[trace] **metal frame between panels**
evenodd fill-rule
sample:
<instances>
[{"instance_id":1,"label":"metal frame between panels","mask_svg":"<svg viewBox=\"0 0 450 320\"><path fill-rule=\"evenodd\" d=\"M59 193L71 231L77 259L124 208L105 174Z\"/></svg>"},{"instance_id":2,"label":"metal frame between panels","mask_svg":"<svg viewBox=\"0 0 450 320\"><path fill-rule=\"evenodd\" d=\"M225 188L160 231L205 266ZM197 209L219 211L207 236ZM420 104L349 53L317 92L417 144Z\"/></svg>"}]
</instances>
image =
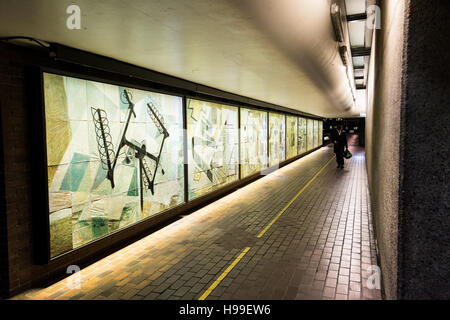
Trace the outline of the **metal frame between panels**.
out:
<instances>
[{"instance_id":1,"label":"metal frame between panels","mask_svg":"<svg viewBox=\"0 0 450 320\"><path fill-rule=\"evenodd\" d=\"M183 166L184 189L184 201L186 204L189 200L188 179L188 161L189 159L187 147L188 143L187 138L188 138L187 129L187 100L184 96L182 100L183 110L182 109L183 117L183 156L184 162Z\"/></svg>"},{"instance_id":2,"label":"metal frame between panels","mask_svg":"<svg viewBox=\"0 0 450 320\"><path fill-rule=\"evenodd\" d=\"M149 83L138 85L124 81L111 80L107 77L89 75L82 72L78 73L63 69L44 66L33 67L30 79L34 84L37 108L34 109L37 121L36 126L39 142L35 147L39 156L34 166L34 180L38 191L33 201L36 203L33 222L36 229L35 235L35 249L36 263L45 264L59 259L63 256L74 255L72 260L76 260L74 253L83 250L91 252L90 247L97 243L113 237L117 238L132 237L134 228L141 230L145 229L141 225L148 224L147 229L152 226L164 220L163 216L172 217L196 208L214 200L233 190L262 176L261 171L246 177L242 175L241 126L241 108L266 112L267 130L267 155L265 168L270 168L270 112L284 115L284 132L285 146L283 161L276 165L281 167L317 149L312 142L312 148L308 150L308 139L314 137L309 137L308 126L308 118L315 123L316 118L305 115L281 111L222 98L193 93L180 94L179 90L167 88L162 89ZM184 202L174 207L165 210L127 226L53 258L50 257L50 235L48 187L42 189L42 186L48 186L47 168L46 130L43 76L44 72L104 83L180 97L182 98L183 144ZM187 120L187 99L199 100L208 102L236 107L238 114L238 177L236 181L230 182L218 189L196 198L189 200L189 183L188 178L189 166ZM298 131L298 124L301 118L306 119L306 151L299 154L297 149L297 155L287 159L287 116L297 117L297 136L303 133ZM119 232L122 236L114 235Z\"/></svg>"}]
</instances>

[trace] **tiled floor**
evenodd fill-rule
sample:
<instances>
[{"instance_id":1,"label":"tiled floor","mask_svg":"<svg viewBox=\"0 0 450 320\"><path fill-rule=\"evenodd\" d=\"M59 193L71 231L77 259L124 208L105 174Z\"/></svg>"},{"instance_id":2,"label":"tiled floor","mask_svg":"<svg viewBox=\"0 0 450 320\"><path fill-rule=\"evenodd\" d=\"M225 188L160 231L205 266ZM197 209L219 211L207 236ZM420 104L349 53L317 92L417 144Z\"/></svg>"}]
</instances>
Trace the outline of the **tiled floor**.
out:
<instances>
[{"instance_id":1,"label":"tiled floor","mask_svg":"<svg viewBox=\"0 0 450 320\"><path fill-rule=\"evenodd\" d=\"M331 147L325 147L197 211L47 288L35 289L13 299L198 299L202 297L208 299L381 299L380 290L367 288L367 280L374 272L368 272L369 266L377 264L370 210L364 150L355 146L351 146L354 157L346 162L345 170L337 169ZM270 224L265 233L257 237Z\"/></svg>"}]
</instances>

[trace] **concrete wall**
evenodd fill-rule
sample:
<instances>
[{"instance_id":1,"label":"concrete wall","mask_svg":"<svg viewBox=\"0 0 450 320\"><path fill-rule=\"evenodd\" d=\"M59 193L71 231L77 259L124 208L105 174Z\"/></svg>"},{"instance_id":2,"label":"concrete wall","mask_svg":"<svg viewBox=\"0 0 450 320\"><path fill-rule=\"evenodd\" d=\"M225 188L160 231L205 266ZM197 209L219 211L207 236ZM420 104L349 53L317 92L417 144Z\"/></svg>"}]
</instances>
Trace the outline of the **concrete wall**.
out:
<instances>
[{"instance_id":1,"label":"concrete wall","mask_svg":"<svg viewBox=\"0 0 450 320\"><path fill-rule=\"evenodd\" d=\"M7 243L8 239L7 237L6 218L6 205L4 175L3 147L3 137L1 134L0 139L0 297L7 296L8 292L7 288L9 284L8 249ZM1 128L2 121L1 120L1 112L0 115L0 132L2 131ZM1 110L1 104L0 107Z\"/></svg>"},{"instance_id":2,"label":"concrete wall","mask_svg":"<svg viewBox=\"0 0 450 320\"><path fill-rule=\"evenodd\" d=\"M398 297L408 299L450 299L450 88L449 84L450 66L449 44L450 40L450 8L448 0L426 1L410 0L406 75L402 125L400 217L399 252L399 276Z\"/></svg>"},{"instance_id":3,"label":"concrete wall","mask_svg":"<svg viewBox=\"0 0 450 320\"><path fill-rule=\"evenodd\" d=\"M10 291L28 285L32 272L38 273L42 271L29 267L33 264L32 249L32 239L31 235L32 229L31 217L32 207L31 201L32 193L30 174L31 143L29 139L30 134L29 125L30 120L27 116L27 111L30 106L27 102L25 88L25 67L27 56L21 54L21 51L8 50L9 47L1 43L0 48L0 112L2 143L1 175L3 176L2 182L1 215L0 223L1 233L0 239L2 246L5 244L6 260L2 259L1 278L6 280L2 285L2 296L9 295Z\"/></svg>"},{"instance_id":4,"label":"concrete wall","mask_svg":"<svg viewBox=\"0 0 450 320\"><path fill-rule=\"evenodd\" d=\"M398 210L400 142L400 126L402 98L402 71L405 27L404 22L405 0L389 0L380 2L381 12L381 30L376 30L373 42L370 75L368 86L368 107L366 123L366 138L367 164L373 213L381 264L385 297L389 299L395 299L397 290Z\"/></svg>"},{"instance_id":5,"label":"concrete wall","mask_svg":"<svg viewBox=\"0 0 450 320\"><path fill-rule=\"evenodd\" d=\"M389 299L407 299L450 298L450 267L449 164L450 104L448 83L449 67L448 50L443 48L449 44L449 16L448 1L429 2L417 0L380 0L382 26L375 34L368 89L368 105L366 135L367 163L373 211L382 271L385 297Z\"/></svg>"}]
</instances>

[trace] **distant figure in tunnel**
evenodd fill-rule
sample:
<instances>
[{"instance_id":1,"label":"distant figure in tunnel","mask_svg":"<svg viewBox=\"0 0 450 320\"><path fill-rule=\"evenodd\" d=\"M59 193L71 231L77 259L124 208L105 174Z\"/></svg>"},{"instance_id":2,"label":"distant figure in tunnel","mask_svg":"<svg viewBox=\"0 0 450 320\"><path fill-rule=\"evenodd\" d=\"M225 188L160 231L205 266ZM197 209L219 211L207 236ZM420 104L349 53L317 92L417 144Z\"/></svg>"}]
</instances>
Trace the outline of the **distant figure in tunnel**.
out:
<instances>
[{"instance_id":1,"label":"distant figure in tunnel","mask_svg":"<svg viewBox=\"0 0 450 320\"><path fill-rule=\"evenodd\" d=\"M348 147L346 134L342 131L342 125L338 125L336 129L332 133L332 140L334 144L334 151L336 155L336 158L338 166L337 168L339 168L343 169L344 167L344 151L349 148Z\"/></svg>"}]
</instances>

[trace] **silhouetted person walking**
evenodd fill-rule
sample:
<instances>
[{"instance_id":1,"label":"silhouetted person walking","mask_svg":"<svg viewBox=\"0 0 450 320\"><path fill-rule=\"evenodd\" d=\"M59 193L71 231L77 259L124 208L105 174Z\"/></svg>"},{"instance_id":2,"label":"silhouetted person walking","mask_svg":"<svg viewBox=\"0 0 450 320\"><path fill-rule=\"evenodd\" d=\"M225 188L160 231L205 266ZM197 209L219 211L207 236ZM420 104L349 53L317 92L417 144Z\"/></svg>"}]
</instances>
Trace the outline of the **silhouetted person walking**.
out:
<instances>
[{"instance_id":1,"label":"silhouetted person walking","mask_svg":"<svg viewBox=\"0 0 450 320\"><path fill-rule=\"evenodd\" d=\"M337 168L339 168L343 169L344 167L344 153L345 149L348 149L348 147L346 135L342 130L342 125L338 125L336 130L333 131L332 136L332 140L334 144L334 151L336 155L336 158L338 166Z\"/></svg>"}]
</instances>

